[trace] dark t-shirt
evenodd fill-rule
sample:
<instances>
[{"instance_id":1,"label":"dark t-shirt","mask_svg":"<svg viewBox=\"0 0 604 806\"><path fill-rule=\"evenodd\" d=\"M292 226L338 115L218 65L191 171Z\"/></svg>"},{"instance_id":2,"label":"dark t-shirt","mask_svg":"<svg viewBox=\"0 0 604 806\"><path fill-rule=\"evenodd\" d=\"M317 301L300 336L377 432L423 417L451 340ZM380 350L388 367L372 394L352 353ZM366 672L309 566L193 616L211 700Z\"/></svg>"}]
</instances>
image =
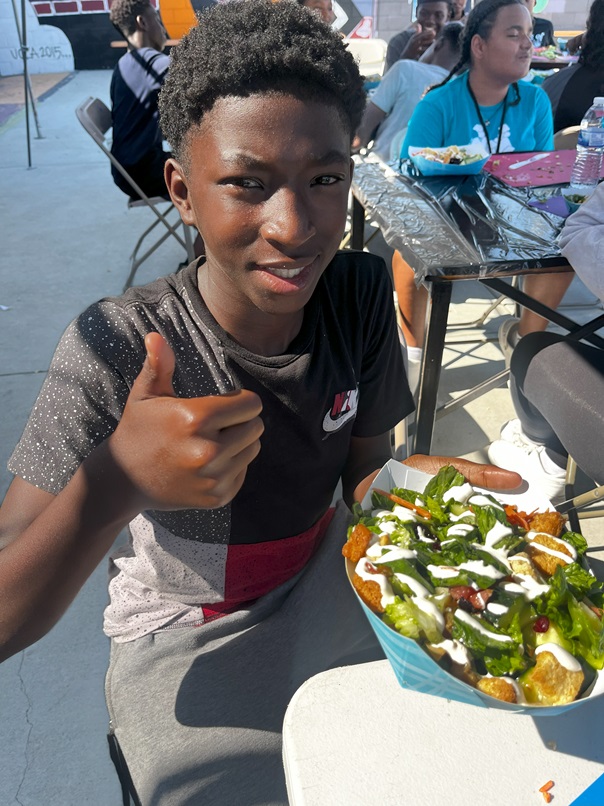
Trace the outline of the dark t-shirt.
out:
<instances>
[{"instance_id":1,"label":"dark t-shirt","mask_svg":"<svg viewBox=\"0 0 604 806\"><path fill-rule=\"evenodd\" d=\"M144 360L144 336L154 330L163 335L175 351L174 391L181 397L222 394L234 388L252 389L262 398L264 430L260 454L249 467L242 489L230 504L220 509L141 513L130 525L131 547L115 564L119 571L110 586L111 603L106 616L106 632L126 641L181 619L200 621L269 592L301 570L315 550L321 527L346 461L352 436L367 437L385 433L413 410L397 334L390 280L382 260L363 253L339 252L322 277L306 309L302 327L285 354L269 357L254 355L230 339L210 314L197 289L197 262L180 273L91 306L65 332L24 433L9 462L10 470L35 486L56 494L61 490L86 456L115 430L129 392Z\"/></svg>"},{"instance_id":2,"label":"dark t-shirt","mask_svg":"<svg viewBox=\"0 0 604 806\"><path fill-rule=\"evenodd\" d=\"M397 61L401 59L403 51L404 51L409 41L415 32L411 30L404 30L392 38L389 42L386 55L384 73Z\"/></svg>"},{"instance_id":3,"label":"dark t-shirt","mask_svg":"<svg viewBox=\"0 0 604 806\"><path fill-rule=\"evenodd\" d=\"M596 70L580 64L576 64L561 70L545 80L542 86L550 98L554 116L554 131L557 132L569 126L579 125L585 113L592 104L595 97L604 96L604 69Z\"/></svg>"},{"instance_id":4,"label":"dark t-shirt","mask_svg":"<svg viewBox=\"0 0 604 806\"><path fill-rule=\"evenodd\" d=\"M121 57L112 75L110 91L112 107L113 139L111 151L116 158L125 168L129 169L144 160L148 161L157 153L162 153L162 137L159 125L158 98L159 91L166 77L169 65L169 56L151 48L143 48L129 51Z\"/></svg>"}]
</instances>

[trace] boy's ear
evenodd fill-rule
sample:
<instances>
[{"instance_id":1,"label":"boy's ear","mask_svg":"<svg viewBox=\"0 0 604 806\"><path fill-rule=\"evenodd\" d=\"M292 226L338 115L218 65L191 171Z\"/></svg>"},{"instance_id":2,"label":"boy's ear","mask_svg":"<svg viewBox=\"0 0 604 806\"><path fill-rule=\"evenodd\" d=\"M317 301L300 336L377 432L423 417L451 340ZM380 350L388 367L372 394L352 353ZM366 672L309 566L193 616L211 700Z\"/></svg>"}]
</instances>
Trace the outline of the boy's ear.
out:
<instances>
[{"instance_id":1,"label":"boy's ear","mask_svg":"<svg viewBox=\"0 0 604 806\"><path fill-rule=\"evenodd\" d=\"M178 210L183 221L186 225L196 226L193 210L191 206L187 180L184 172L178 162L173 158L169 158L166 162L164 172L166 185L173 203Z\"/></svg>"}]
</instances>

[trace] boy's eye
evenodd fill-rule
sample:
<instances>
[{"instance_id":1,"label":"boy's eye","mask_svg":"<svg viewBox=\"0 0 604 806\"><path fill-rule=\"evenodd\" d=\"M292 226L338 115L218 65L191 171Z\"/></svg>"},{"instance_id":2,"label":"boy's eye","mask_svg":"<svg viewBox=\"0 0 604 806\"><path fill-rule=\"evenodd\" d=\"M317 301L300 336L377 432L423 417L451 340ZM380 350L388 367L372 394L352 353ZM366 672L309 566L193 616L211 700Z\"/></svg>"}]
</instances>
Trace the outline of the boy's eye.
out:
<instances>
[{"instance_id":1,"label":"boy's eye","mask_svg":"<svg viewBox=\"0 0 604 806\"><path fill-rule=\"evenodd\" d=\"M231 177L225 180L224 180L223 184L232 185L243 188L248 189L258 189L262 188L262 184L259 180L249 177Z\"/></svg>"},{"instance_id":2,"label":"boy's eye","mask_svg":"<svg viewBox=\"0 0 604 806\"><path fill-rule=\"evenodd\" d=\"M341 177L336 176L332 175L324 175L317 177L313 180L312 184L321 185L332 185L337 182L341 181Z\"/></svg>"}]
</instances>

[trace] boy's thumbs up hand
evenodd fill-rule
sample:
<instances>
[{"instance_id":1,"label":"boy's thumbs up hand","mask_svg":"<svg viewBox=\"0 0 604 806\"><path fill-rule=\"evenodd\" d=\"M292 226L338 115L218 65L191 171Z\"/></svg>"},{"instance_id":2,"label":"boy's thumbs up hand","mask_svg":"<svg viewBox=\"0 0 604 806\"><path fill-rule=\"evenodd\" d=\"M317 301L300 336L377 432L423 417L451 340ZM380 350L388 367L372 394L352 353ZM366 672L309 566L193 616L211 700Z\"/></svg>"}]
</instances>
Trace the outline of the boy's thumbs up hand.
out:
<instances>
[{"instance_id":1,"label":"boy's thumbs up hand","mask_svg":"<svg viewBox=\"0 0 604 806\"><path fill-rule=\"evenodd\" d=\"M176 398L172 384L175 360L172 350L158 333L150 333L145 340L147 358L130 392L119 426L109 440L109 450L123 475L119 492L126 495L125 506L139 512L144 509L213 508L228 504L242 487L248 465L257 455L260 449L259 439L264 429L260 416L262 405L257 395L247 390L236 391L226 395L197 398Z\"/></svg>"}]
</instances>

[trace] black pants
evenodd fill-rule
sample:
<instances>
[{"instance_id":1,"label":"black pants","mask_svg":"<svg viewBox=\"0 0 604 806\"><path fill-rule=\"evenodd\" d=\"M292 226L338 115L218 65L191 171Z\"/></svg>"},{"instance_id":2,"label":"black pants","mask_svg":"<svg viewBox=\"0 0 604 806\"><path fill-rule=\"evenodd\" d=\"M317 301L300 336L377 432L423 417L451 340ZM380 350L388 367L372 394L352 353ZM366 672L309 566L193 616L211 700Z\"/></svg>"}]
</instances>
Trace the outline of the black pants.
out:
<instances>
[{"instance_id":1,"label":"black pants","mask_svg":"<svg viewBox=\"0 0 604 806\"><path fill-rule=\"evenodd\" d=\"M164 178L164 167L167 159L171 154L162 150L154 150L146 155L134 165L124 167L129 174L147 196L164 196L168 199L168 192ZM133 199L139 199L140 197L126 180L116 169L112 167L112 174L115 184L125 193Z\"/></svg>"},{"instance_id":2,"label":"black pants","mask_svg":"<svg viewBox=\"0 0 604 806\"><path fill-rule=\"evenodd\" d=\"M554 459L570 454L585 473L596 482L604 480L604 350L581 342L568 341L562 336L546 332L529 334L521 339L513 353L510 366L512 399L524 432L533 441L545 445Z\"/></svg>"}]
</instances>

